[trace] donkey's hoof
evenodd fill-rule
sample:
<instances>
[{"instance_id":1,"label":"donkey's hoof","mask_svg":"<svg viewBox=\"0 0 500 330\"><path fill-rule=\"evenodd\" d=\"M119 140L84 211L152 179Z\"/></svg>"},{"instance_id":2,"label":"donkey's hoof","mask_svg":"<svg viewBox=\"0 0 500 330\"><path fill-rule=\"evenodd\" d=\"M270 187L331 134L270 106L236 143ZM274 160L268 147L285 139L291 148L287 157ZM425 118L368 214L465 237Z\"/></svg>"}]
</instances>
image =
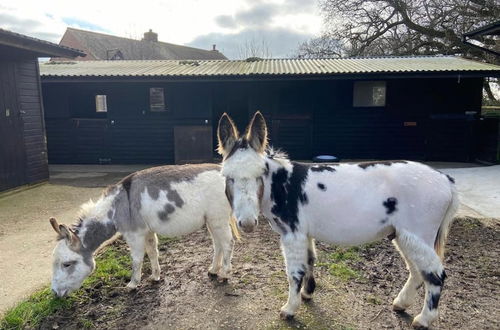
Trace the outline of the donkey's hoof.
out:
<instances>
[{"instance_id":1,"label":"donkey's hoof","mask_svg":"<svg viewBox=\"0 0 500 330\"><path fill-rule=\"evenodd\" d=\"M134 291L136 290L138 285L135 283L129 282L126 287L126 290L129 292Z\"/></svg>"},{"instance_id":2,"label":"donkey's hoof","mask_svg":"<svg viewBox=\"0 0 500 330\"><path fill-rule=\"evenodd\" d=\"M284 311L280 311L280 317L283 321L284 320L288 321L293 319L294 318L294 314L290 314Z\"/></svg>"},{"instance_id":3,"label":"donkey's hoof","mask_svg":"<svg viewBox=\"0 0 500 330\"><path fill-rule=\"evenodd\" d=\"M227 284L228 282L228 277L222 277L220 278L219 279L219 283L223 284Z\"/></svg>"},{"instance_id":4,"label":"donkey's hoof","mask_svg":"<svg viewBox=\"0 0 500 330\"><path fill-rule=\"evenodd\" d=\"M393 311L400 313L405 311L406 309L406 307L396 304L393 304L392 307Z\"/></svg>"},{"instance_id":5,"label":"donkey's hoof","mask_svg":"<svg viewBox=\"0 0 500 330\"><path fill-rule=\"evenodd\" d=\"M421 330L425 330L429 327L422 324L415 318L412 323L412 325L411 323L412 328Z\"/></svg>"},{"instance_id":6,"label":"donkey's hoof","mask_svg":"<svg viewBox=\"0 0 500 330\"><path fill-rule=\"evenodd\" d=\"M312 294L304 293L306 292L301 292L301 296L303 301L306 302L308 302L312 300Z\"/></svg>"},{"instance_id":7,"label":"donkey's hoof","mask_svg":"<svg viewBox=\"0 0 500 330\"><path fill-rule=\"evenodd\" d=\"M217 279L218 276L217 273L213 273L209 271L208 273L208 277L213 280L216 279Z\"/></svg>"},{"instance_id":8,"label":"donkey's hoof","mask_svg":"<svg viewBox=\"0 0 500 330\"><path fill-rule=\"evenodd\" d=\"M151 275L149 278L150 281L153 282L159 282L160 280L160 275Z\"/></svg>"}]
</instances>

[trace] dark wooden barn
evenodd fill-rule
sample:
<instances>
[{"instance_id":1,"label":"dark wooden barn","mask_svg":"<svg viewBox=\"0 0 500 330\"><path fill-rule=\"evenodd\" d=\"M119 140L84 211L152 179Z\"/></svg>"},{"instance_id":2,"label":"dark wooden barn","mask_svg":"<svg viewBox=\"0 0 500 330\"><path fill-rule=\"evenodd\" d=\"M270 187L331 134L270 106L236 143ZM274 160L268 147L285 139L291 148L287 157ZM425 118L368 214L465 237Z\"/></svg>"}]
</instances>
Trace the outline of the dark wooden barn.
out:
<instances>
[{"instance_id":1,"label":"dark wooden barn","mask_svg":"<svg viewBox=\"0 0 500 330\"><path fill-rule=\"evenodd\" d=\"M221 114L228 111L242 130L256 109L262 111L267 119L272 144L285 150L295 159L310 159L317 154L330 154L346 159L376 159L399 158L423 160L467 161L473 159L478 151L476 140L482 96L483 77L500 75L500 67L453 57L388 57L376 58L305 60L190 61L99 61L45 64L41 67L48 141L49 163L174 163L211 161L214 157L216 124Z\"/></svg>"},{"instance_id":2,"label":"dark wooden barn","mask_svg":"<svg viewBox=\"0 0 500 330\"><path fill-rule=\"evenodd\" d=\"M48 179L47 151L46 146L39 70L38 57L60 56L73 57L86 55L76 50L59 46L55 44L8 31L0 29L0 191L16 187L20 185L42 181Z\"/></svg>"}]
</instances>

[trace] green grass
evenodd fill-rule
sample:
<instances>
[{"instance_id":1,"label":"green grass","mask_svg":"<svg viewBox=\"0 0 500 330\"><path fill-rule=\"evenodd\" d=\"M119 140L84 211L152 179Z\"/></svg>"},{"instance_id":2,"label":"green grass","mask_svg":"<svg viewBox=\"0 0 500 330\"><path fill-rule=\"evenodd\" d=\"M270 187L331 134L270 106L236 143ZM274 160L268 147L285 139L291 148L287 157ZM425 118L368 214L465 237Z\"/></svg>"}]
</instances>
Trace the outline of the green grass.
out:
<instances>
[{"instance_id":1,"label":"green grass","mask_svg":"<svg viewBox=\"0 0 500 330\"><path fill-rule=\"evenodd\" d=\"M321 261L317 263L317 266L327 268L330 274L344 281L346 281L357 278L361 278L361 274L357 270L353 269L351 264L360 260L359 249L358 247L355 247L347 249L343 248L338 248L334 249L334 251L320 256Z\"/></svg>"},{"instance_id":2,"label":"green grass","mask_svg":"<svg viewBox=\"0 0 500 330\"><path fill-rule=\"evenodd\" d=\"M43 319L63 309L71 308L76 302L83 303L91 300L87 290L95 286L99 286L99 290L104 290L119 286L124 286L129 279L131 274L131 265L130 258L127 252L123 247L123 243L117 243L108 246L102 254L96 258L96 269L92 275L85 280L81 288L66 298L57 298L51 293L51 289L47 287L35 293L27 299L8 311L0 322L0 329L4 330L32 328L36 328ZM94 328L93 322L82 318L78 323L84 328Z\"/></svg>"},{"instance_id":3,"label":"green grass","mask_svg":"<svg viewBox=\"0 0 500 330\"><path fill-rule=\"evenodd\" d=\"M3 320L0 321L0 329L22 329L29 326L34 327L41 322L44 318L61 309L71 307L74 302L72 298L67 299L59 298L55 298L51 292L50 288L45 288L29 297L26 301L22 302L6 313Z\"/></svg>"}]
</instances>

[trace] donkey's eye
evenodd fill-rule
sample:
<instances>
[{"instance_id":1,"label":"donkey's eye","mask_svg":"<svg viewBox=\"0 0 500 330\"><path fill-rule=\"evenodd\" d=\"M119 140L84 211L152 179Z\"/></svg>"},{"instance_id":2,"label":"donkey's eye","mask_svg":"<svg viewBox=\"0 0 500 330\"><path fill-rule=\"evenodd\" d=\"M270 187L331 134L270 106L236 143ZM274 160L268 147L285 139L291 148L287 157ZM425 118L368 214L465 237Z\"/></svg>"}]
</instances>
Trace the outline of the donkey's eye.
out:
<instances>
[{"instance_id":1,"label":"donkey's eye","mask_svg":"<svg viewBox=\"0 0 500 330\"><path fill-rule=\"evenodd\" d=\"M65 268L67 268L73 265L75 263L73 262L66 262L61 265Z\"/></svg>"}]
</instances>

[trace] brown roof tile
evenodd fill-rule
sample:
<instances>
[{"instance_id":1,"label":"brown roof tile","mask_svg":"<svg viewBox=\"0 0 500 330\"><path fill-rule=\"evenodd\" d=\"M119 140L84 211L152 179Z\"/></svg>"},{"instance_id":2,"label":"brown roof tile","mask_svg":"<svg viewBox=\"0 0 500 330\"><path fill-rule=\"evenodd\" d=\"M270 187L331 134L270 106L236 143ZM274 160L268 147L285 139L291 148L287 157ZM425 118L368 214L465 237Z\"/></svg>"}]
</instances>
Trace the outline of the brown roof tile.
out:
<instances>
[{"instance_id":1,"label":"brown roof tile","mask_svg":"<svg viewBox=\"0 0 500 330\"><path fill-rule=\"evenodd\" d=\"M86 61L89 60L104 60L111 59L119 51L125 60L208 60L227 59L220 51L206 50L163 42L148 41L131 39L100 33L71 28L68 27L60 43L62 45L73 47L79 46L87 52L89 56L80 60Z\"/></svg>"}]
</instances>

